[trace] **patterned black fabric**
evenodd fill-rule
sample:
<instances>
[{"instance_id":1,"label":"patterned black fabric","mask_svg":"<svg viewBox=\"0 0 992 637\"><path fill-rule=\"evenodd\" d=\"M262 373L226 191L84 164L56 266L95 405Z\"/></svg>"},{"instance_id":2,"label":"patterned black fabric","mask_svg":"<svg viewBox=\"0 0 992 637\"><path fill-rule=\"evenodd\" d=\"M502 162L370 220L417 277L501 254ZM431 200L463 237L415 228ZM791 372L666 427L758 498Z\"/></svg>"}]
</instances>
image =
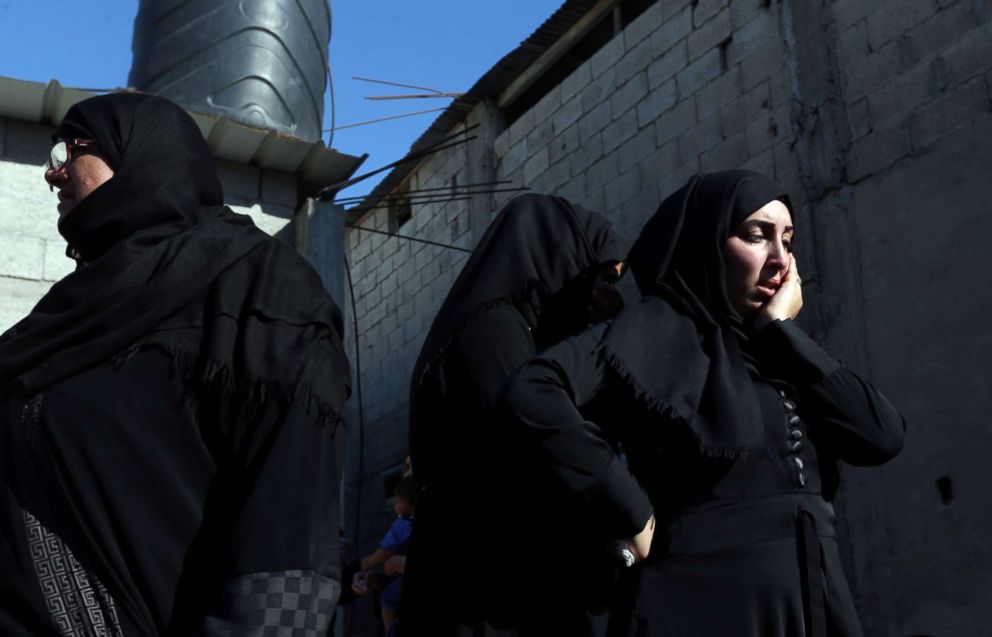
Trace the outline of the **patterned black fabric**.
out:
<instances>
[{"instance_id":1,"label":"patterned black fabric","mask_svg":"<svg viewBox=\"0 0 992 637\"><path fill-rule=\"evenodd\" d=\"M61 538L49 529L29 511L23 511L26 535L31 557L47 607L60 634L66 637L88 637L94 635L101 637L116 637L122 635L114 601L98 578L85 570Z\"/></svg>"},{"instance_id":2,"label":"patterned black fabric","mask_svg":"<svg viewBox=\"0 0 992 637\"><path fill-rule=\"evenodd\" d=\"M327 633L340 590L340 583L311 571L291 570L279 572L264 572L247 574L229 581L225 586L223 596L225 607L206 619L203 633L212 636L247 635L262 637L323 637ZM253 626L250 632L244 633L244 626Z\"/></svg>"}]
</instances>

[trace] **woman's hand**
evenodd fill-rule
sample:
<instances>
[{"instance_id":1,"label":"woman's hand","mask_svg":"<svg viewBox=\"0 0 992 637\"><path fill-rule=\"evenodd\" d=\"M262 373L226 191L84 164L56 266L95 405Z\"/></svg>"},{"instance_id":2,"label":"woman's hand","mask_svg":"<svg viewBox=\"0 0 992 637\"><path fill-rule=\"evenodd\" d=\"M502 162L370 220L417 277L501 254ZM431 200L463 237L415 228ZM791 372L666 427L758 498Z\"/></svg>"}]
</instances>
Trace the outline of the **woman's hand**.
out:
<instances>
[{"instance_id":1,"label":"woman's hand","mask_svg":"<svg viewBox=\"0 0 992 637\"><path fill-rule=\"evenodd\" d=\"M803 305L801 282L798 271L795 255L790 255L790 263L780 286L773 296L761 308L754 321L755 330L759 331L771 321L793 319L797 316Z\"/></svg>"},{"instance_id":2,"label":"woman's hand","mask_svg":"<svg viewBox=\"0 0 992 637\"><path fill-rule=\"evenodd\" d=\"M358 596L364 595L369 591L367 580L368 572L364 571L359 571L354 574L351 585L352 591Z\"/></svg>"},{"instance_id":3,"label":"woman's hand","mask_svg":"<svg viewBox=\"0 0 992 637\"><path fill-rule=\"evenodd\" d=\"M647 558L649 554L655 526L655 516L651 515L646 524L643 530L631 539L624 542L633 554L635 559L635 563L643 560Z\"/></svg>"}]
</instances>

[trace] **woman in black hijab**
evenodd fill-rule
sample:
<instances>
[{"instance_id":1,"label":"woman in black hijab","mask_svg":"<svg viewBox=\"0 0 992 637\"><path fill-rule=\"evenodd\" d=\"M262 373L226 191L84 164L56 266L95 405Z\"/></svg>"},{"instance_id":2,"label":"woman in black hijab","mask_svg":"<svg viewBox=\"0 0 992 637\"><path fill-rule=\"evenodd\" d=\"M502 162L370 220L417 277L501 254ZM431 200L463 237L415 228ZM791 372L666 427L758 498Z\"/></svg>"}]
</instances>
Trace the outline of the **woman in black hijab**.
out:
<instances>
[{"instance_id":1,"label":"woman in black hijab","mask_svg":"<svg viewBox=\"0 0 992 637\"><path fill-rule=\"evenodd\" d=\"M627 592L611 610L611 634L656 637L761 636L852 637L862 635L838 556L832 504L838 485L838 460L857 465L880 465L900 450L905 422L877 390L826 354L792 322L802 305L801 283L791 250L794 221L788 197L770 180L754 173L736 170L698 176L663 202L632 248L628 262L645 297L641 303L622 312L608 327L602 325L561 343L523 367L508 385L506 400L523 430L567 485L581 494L588 484L586 476L617 463L610 446L602 443L607 434L620 439L631 472L643 488L616 499L612 518L620 524L619 538L640 528L652 509L657 521L649 556L627 573ZM576 409L601 403L609 417L590 421Z\"/></svg>"},{"instance_id":2,"label":"woman in black hijab","mask_svg":"<svg viewBox=\"0 0 992 637\"><path fill-rule=\"evenodd\" d=\"M341 317L315 272L293 250L259 231L249 218L226 209L211 152L193 120L177 105L152 95L112 94L84 100L71 108L53 138L57 145L45 179L60 189L60 229L78 269L54 285L29 315L0 338L0 632L4 635L223 635L272 630L322 631L327 629L340 586L337 553L337 477L331 447L348 392L349 369L341 347Z\"/></svg>"},{"instance_id":3,"label":"woman in black hijab","mask_svg":"<svg viewBox=\"0 0 992 637\"><path fill-rule=\"evenodd\" d=\"M411 398L411 453L414 474L421 489L399 615L401 634L410 636L489 635L496 634L581 635L586 619L580 596L567 594L579 589L570 565L546 543L554 502L541 475L533 472L524 457L508 442L504 421L493 412L497 392L508 375L538 351L617 312L623 303L612 285L624 255L624 248L605 218L552 195L525 195L512 200L495 218L452 287L429 332L414 369Z\"/></svg>"}]
</instances>

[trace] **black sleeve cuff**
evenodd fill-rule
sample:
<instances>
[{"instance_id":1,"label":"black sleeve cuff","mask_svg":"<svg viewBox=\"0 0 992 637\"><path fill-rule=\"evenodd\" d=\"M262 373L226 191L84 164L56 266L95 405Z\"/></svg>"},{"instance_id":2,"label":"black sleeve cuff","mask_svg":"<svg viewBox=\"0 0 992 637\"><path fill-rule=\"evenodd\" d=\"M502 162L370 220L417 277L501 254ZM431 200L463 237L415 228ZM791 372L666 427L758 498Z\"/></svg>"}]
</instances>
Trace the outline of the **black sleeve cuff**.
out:
<instances>
[{"instance_id":1,"label":"black sleeve cuff","mask_svg":"<svg viewBox=\"0 0 992 637\"><path fill-rule=\"evenodd\" d=\"M816 383L829 376L839 368L840 364L820 347L791 320L774 320L764 327L755 337L755 343L761 360L772 374L795 384L804 386Z\"/></svg>"},{"instance_id":2,"label":"black sleeve cuff","mask_svg":"<svg viewBox=\"0 0 992 637\"><path fill-rule=\"evenodd\" d=\"M643 530L653 512L653 507L647 495L619 457L614 456L603 474L591 490L594 498L604 503L610 509L606 514L611 518L606 527L619 539L627 539L633 537Z\"/></svg>"}]
</instances>

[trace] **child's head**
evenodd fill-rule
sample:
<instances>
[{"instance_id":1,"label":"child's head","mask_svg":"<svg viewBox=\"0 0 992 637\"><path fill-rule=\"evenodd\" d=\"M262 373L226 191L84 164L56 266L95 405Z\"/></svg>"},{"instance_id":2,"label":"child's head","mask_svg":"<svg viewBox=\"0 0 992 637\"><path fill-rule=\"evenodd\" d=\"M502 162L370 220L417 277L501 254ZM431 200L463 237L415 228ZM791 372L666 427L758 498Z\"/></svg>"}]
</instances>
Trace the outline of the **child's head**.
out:
<instances>
[{"instance_id":1,"label":"child's head","mask_svg":"<svg viewBox=\"0 0 992 637\"><path fill-rule=\"evenodd\" d=\"M407 517L415 514L417 490L415 482L412 476L404 476L397 483L394 493L394 508L395 512L398 517Z\"/></svg>"}]
</instances>

